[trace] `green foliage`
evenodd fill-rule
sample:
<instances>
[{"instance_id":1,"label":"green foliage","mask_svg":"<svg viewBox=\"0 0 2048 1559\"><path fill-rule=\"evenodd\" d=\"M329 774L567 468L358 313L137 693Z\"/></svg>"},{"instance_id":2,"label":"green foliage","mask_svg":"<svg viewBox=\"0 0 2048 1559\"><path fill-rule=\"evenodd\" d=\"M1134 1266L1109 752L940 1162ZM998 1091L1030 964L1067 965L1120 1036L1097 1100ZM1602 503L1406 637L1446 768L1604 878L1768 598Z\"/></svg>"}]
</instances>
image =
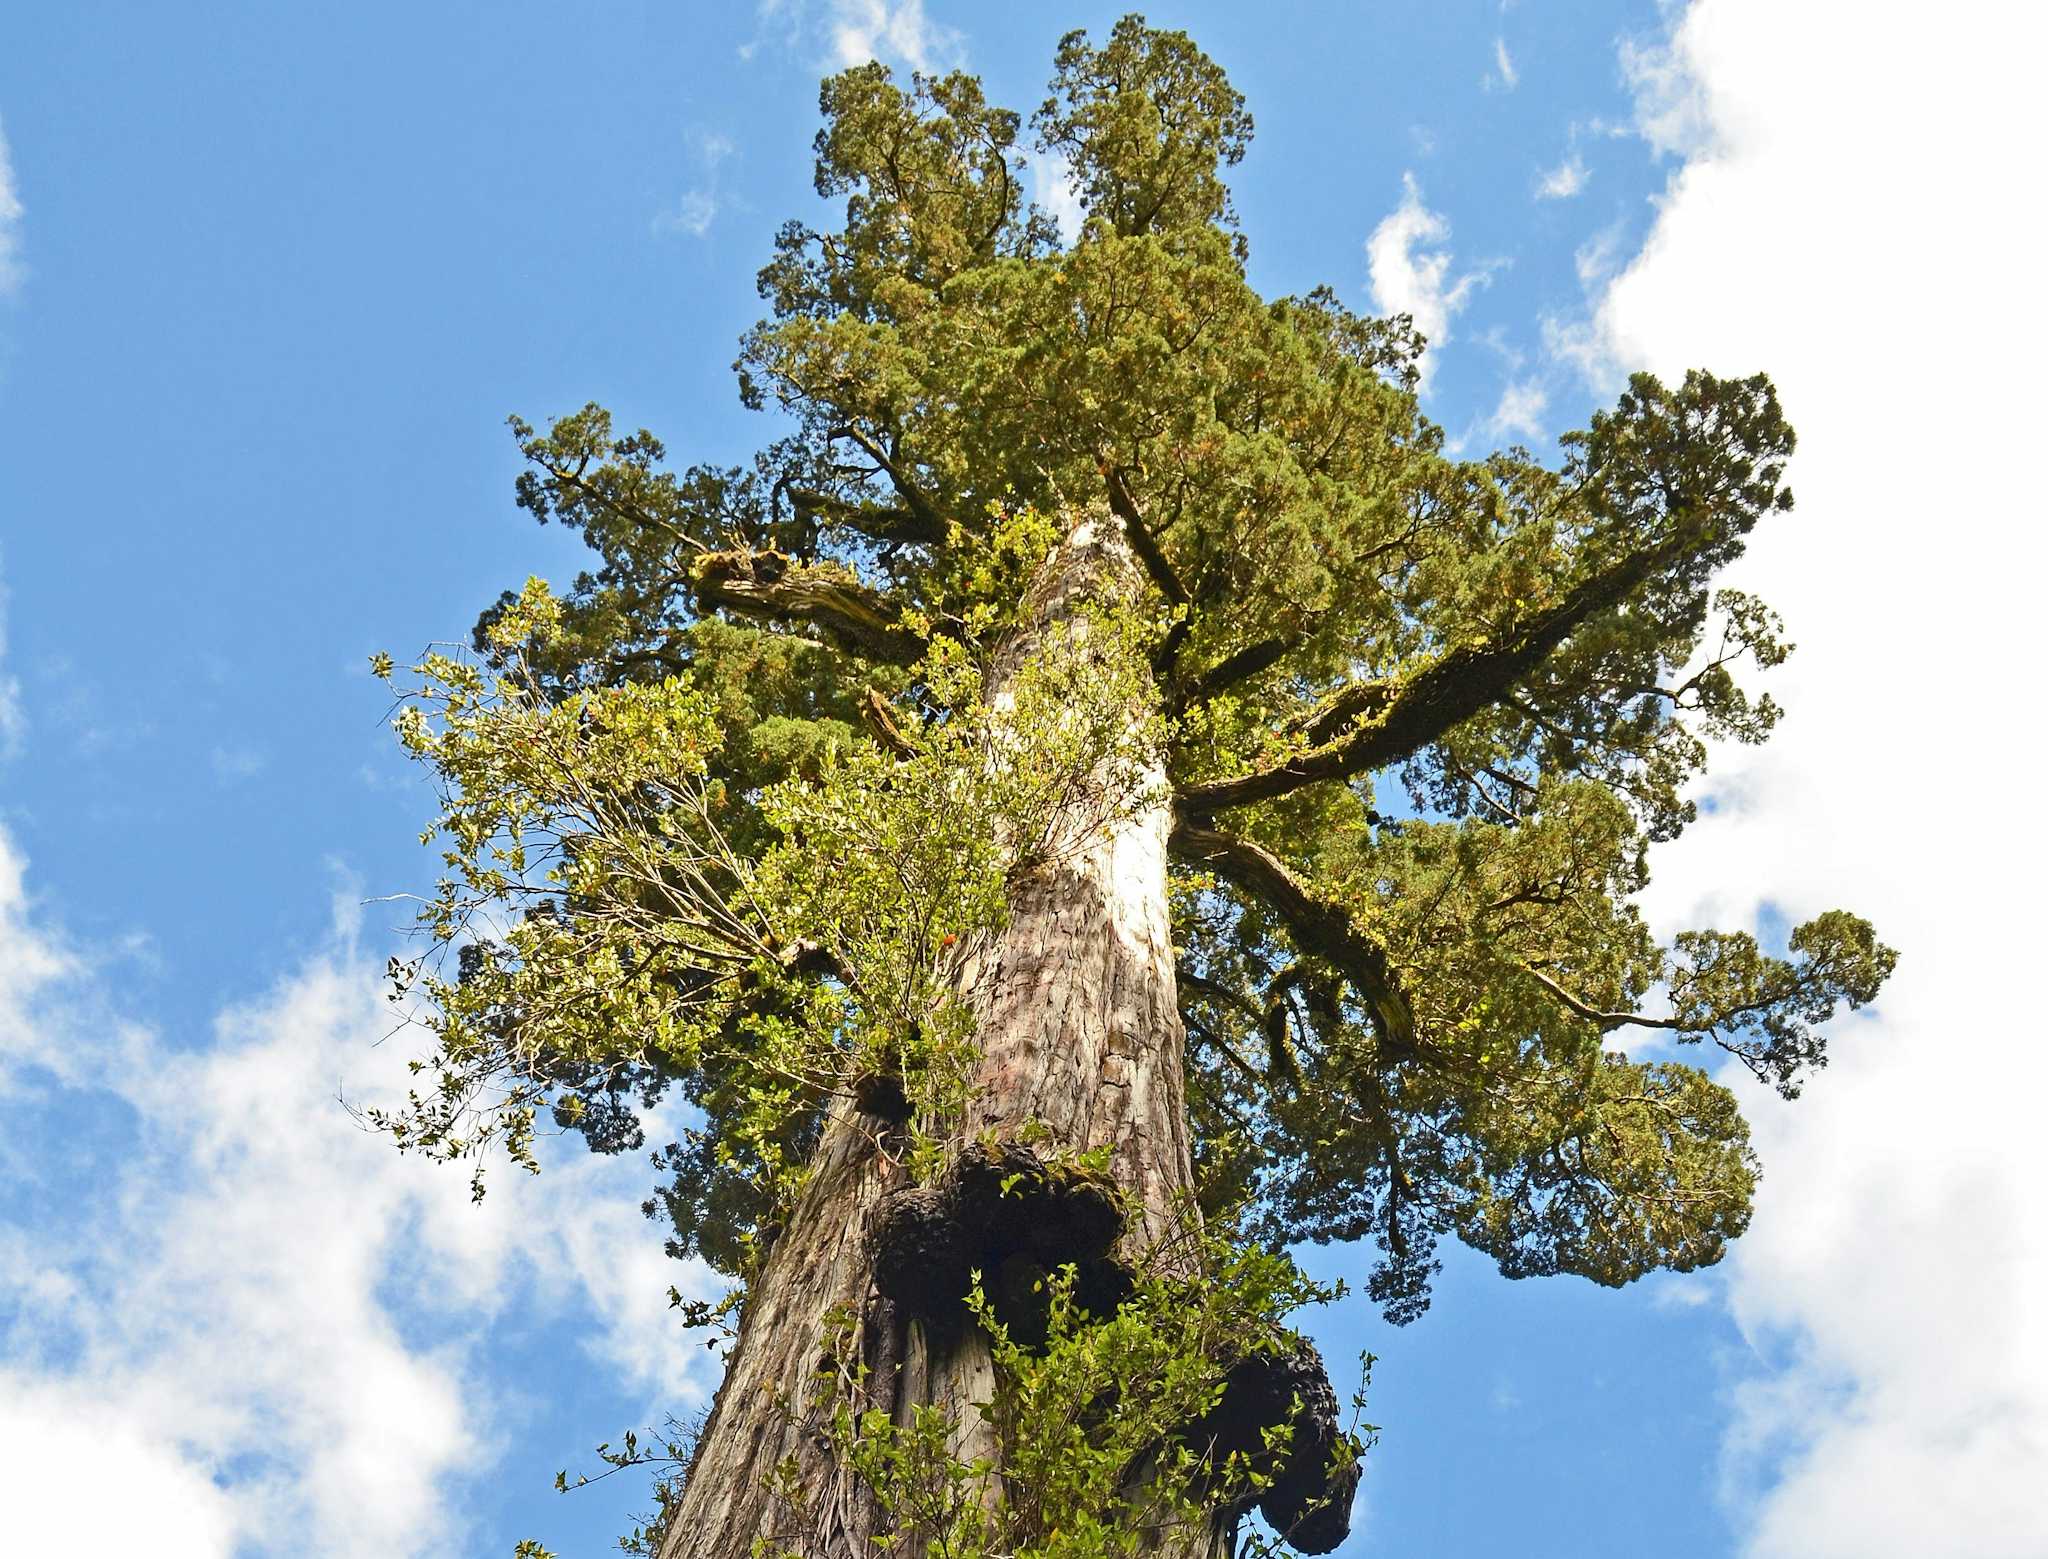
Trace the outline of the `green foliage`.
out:
<instances>
[{"instance_id":1,"label":"green foliage","mask_svg":"<svg viewBox=\"0 0 2048 1559\"><path fill-rule=\"evenodd\" d=\"M1155 760L1158 725L1136 714L1144 670L1132 625L1081 614L1049 636L995 707L982 699L980 670L957 642L937 637L913 675L939 718L905 712L890 753L870 744L826 748L814 768L764 787L753 803L765 848L742 855L722 827L715 702L686 677L594 687L555 697L535 664L562 631L563 607L538 580L489 624L486 662L437 651L418 664L395 721L402 744L440 778L444 807L422 840L444 839L447 874L419 917L430 943L457 956L393 967L399 995L421 994L439 1053L413 1067L433 1077L398 1113L370 1112L401 1148L473 1162L480 1196L483 1151L495 1143L530 1170L537 1107L552 1098L558 1123L573 1128L589 1109L591 1082L638 1067L685 1079L710 1124L711 1165L751 1191L733 1205L756 1222L785 1201L805 1172L809 1121L866 1077L896 1078L912 1104L922 1162L958 1114L973 1053L970 1021L945 977L949 950L1001 924L1010 875L1053 859L1146 798L1137 776ZM735 1271L744 1265L744 1230L695 1230L695 1247Z\"/></svg>"},{"instance_id":2,"label":"green foliage","mask_svg":"<svg viewBox=\"0 0 2048 1559\"><path fill-rule=\"evenodd\" d=\"M978 1455L962 1455L960 1428L935 1407L917 1406L900 1422L868 1401L849 1317L828 1349L811 1410L845 1464L875 1493L887 1528L874 1550L878 1556L945 1554L957 1559L1095 1559L1148 1552L1173 1528L1205 1527L1225 1509L1242 1509L1289 1463L1291 1425L1264 1426L1263 1453L1218 1455L1197 1428L1223 1397L1226 1375L1250 1353L1281 1353L1292 1340L1284 1319L1306 1304L1330 1302L1342 1290L1309 1281L1287 1257L1230 1241L1185 1220L1163 1247L1149 1253L1133 1293L1111 1317L1094 1317L1075 1304L1071 1266L1048 1279L1048 1335L1029 1347L1013 1340L977 1284L968 1305L991 1350L995 1387L978 1411L988 1434ZM1374 1432L1355 1417L1333 1452L1337 1469L1362 1457ZM777 1487L801 1526L810 1493L793 1465L781 1470ZM1240 1554L1277 1553L1269 1542L1247 1535ZM798 1559L765 1539L756 1549L763 1559Z\"/></svg>"},{"instance_id":3,"label":"green foliage","mask_svg":"<svg viewBox=\"0 0 2048 1559\"><path fill-rule=\"evenodd\" d=\"M1571 1271L1604 1283L1714 1261L1747 1221L1756 1168L1734 1096L1678 1052L1631 1059L1614 1046L1628 1029L1716 1047L1789 1097L1825 1059L1823 1025L1875 996L1895 957L1860 918L1832 909L1795 930L1781 956L1744 932L1693 931L1660 948L1637 911L1649 845L1684 831L1714 742L1765 740L1780 712L1748 683L1790 651L1767 605L1714 583L1759 523L1786 515L1793 432L1764 377L1640 376L1548 466L1523 449L1458 460L1419 409L1413 322L1355 316L1327 289L1269 300L1251 288L1223 177L1251 134L1242 98L1188 38L1129 17L1100 44L1069 34L1031 131L1074 169L1088 218L1070 246L1023 200L1023 121L962 74L900 81L871 63L824 84L816 182L830 214L783 228L759 283L768 314L740 343L740 394L788 428L748 465L667 470L662 443L589 405L539 430L519 421L521 507L584 535L599 562L564 595L508 594L479 624L475 658L430 656L400 736L444 781L449 880L424 920L459 968L419 973L439 1048L422 1094L387 1122L403 1145L460 1158L497 1139L525 1160L541 1108L605 1149L637 1144L633 1107L676 1085L697 1112L664 1157L678 1244L736 1272L800 1172L829 1104L874 1072L902 1078L929 1156L957 1104L974 1038L948 994L949 959L1001 917L1007 876L1060 842L1069 803L1109 766L1163 768L1174 810L1173 918L1203 1204L1251 1203L1263 1239L1373 1238L1384 1256L1369 1287L1397 1320L1421 1313L1442 1235L1483 1248L1511 1275ZM1076 515L1108 508L1145 564L1143 596L1049 642L1002 710L982 690L1036 570Z\"/></svg>"},{"instance_id":4,"label":"green foliage","mask_svg":"<svg viewBox=\"0 0 2048 1559\"><path fill-rule=\"evenodd\" d=\"M1092 219L1118 235L1194 232L1229 218L1229 194L1216 169L1240 162L1253 128L1242 97L1184 34L1154 32L1136 15L1120 19L1103 48L1091 47L1084 31L1067 33L1056 52L1052 92L1034 119L1042 149L1062 154L1073 172L1082 205Z\"/></svg>"}]
</instances>

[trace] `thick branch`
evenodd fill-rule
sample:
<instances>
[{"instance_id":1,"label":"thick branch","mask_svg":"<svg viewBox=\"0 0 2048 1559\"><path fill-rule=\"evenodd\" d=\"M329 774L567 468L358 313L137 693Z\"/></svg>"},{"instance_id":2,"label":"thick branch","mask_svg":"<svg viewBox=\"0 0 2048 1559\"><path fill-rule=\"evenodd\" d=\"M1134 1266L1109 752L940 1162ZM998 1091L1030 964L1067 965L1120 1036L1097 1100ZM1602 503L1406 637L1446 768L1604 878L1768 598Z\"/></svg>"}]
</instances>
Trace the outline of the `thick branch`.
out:
<instances>
[{"instance_id":1,"label":"thick branch","mask_svg":"<svg viewBox=\"0 0 2048 1559\"><path fill-rule=\"evenodd\" d=\"M907 759L915 755L917 750L902 733L887 700L876 689L864 689L859 703L860 711L883 748L899 759Z\"/></svg>"},{"instance_id":2,"label":"thick branch","mask_svg":"<svg viewBox=\"0 0 2048 1559\"><path fill-rule=\"evenodd\" d=\"M1342 734L1356 720L1374 715L1384 708L1392 696L1392 690L1387 682L1375 680L1354 682L1340 689L1286 728L1282 734L1298 734L1305 738L1311 747L1321 747Z\"/></svg>"},{"instance_id":3,"label":"thick branch","mask_svg":"<svg viewBox=\"0 0 2048 1559\"><path fill-rule=\"evenodd\" d=\"M1131 545L1150 578L1172 606L1188 606L1192 600L1149 530L1119 471L1112 466L1105 471L1109 505L1112 511L1123 523Z\"/></svg>"},{"instance_id":4,"label":"thick branch","mask_svg":"<svg viewBox=\"0 0 2048 1559\"><path fill-rule=\"evenodd\" d=\"M1302 1074L1289 1037L1288 1025L1290 996L1296 987L1307 984L1310 967L1298 960L1290 964L1277 975L1267 990L1262 1026L1268 1048L1271 1072L1276 1076L1284 1076L1298 1088L1303 1084Z\"/></svg>"},{"instance_id":5,"label":"thick branch","mask_svg":"<svg viewBox=\"0 0 2048 1559\"><path fill-rule=\"evenodd\" d=\"M840 648L867 658L897 664L911 664L925 652L922 638L896 625L894 607L886 596L862 584L834 564L798 565L779 551L709 553L695 562L692 572L696 603L703 608L719 608L771 621L808 623Z\"/></svg>"},{"instance_id":6,"label":"thick branch","mask_svg":"<svg viewBox=\"0 0 2048 1559\"><path fill-rule=\"evenodd\" d=\"M1659 546L1635 553L1579 584L1559 605L1522 621L1496 641L1447 649L1417 672L1387 684L1362 684L1324 706L1333 711L1367 699L1368 689L1380 700L1379 708L1336 739L1253 774L1191 786L1176 797L1179 813L1191 819L1207 818L1222 809L1270 799L1311 784L1383 768L1411 756L1455 726L1502 699L1587 620L1620 604L1649 578L1680 556L1683 542L1675 538ZM1329 722L1312 715L1311 724L1326 729Z\"/></svg>"},{"instance_id":7,"label":"thick branch","mask_svg":"<svg viewBox=\"0 0 2048 1559\"><path fill-rule=\"evenodd\" d=\"M880 543L942 544L947 537L944 522L927 506L858 503L813 489L789 489L790 500L800 514L824 516Z\"/></svg>"},{"instance_id":8,"label":"thick branch","mask_svg":"<svg viewBox=\"0 0 2048 1559\"><path fill-rule=\"evenodd\" d=\"M1374 1016L1382 1038L1393 1052L1410 1052L1414 1043L1414 1014L1382 948L1359 930L1345 910L1317 899L1283 862L1259 845L1183 818L1176 820L1170 846L1185 861L1214 870L1227 881L1260 899L1284 922L1299 951L1329 964L1356 988Z\"/></svg>"},{"instance_id":9,"label":"thick branch","mask_svg":"<svg viewBox=\"0 0 2048 1559\"><path fill-rule=\"evenodd\" d=\"M1153 669L1161 684L1170 687L1176 680L1177 658L1193 623L1192 599L1144 521L1117 467L1103 466L1111 510L1121 522L1131 546L1155 586L1177 612L1153 656Z\"/></svg>"},{"instance_id":10,"label":"thick branch","mask_svg":"<svg viewBox=\"0 0 2048 1559\"><path fill-rule=\"evenodd\" d=\"M1293 640L1278 636L1254 642L1230 654L1193 678L1182 688L1175 702L1178 708L1184 710L1198 708L1229 688L1269 668L1280 660L1294 644Z\"/></svg>"}]
</instances>

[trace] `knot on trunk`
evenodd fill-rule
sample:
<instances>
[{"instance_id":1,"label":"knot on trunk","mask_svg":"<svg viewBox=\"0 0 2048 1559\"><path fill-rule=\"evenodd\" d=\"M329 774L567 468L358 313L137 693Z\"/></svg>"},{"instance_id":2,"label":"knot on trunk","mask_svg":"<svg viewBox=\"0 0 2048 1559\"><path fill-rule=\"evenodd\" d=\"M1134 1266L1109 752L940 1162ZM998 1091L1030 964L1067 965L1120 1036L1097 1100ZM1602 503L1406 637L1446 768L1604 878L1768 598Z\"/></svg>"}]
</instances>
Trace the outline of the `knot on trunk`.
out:
<instances>
[{"instance_id":1,"label":"knot on trunk","mask_svg":"<svg viewBox=\"0 0 2048 1559\"><path fill-rule=\"evenodd\" d=\"M1294 1336L1284 1339L1276 1351L1253 1351L1230 1368L1217 1404L1185 1432L1185 1445L1208 1463L1212 1477L1219 1476L1232 1453L1243 1457L1251 1472L1272 1480L1263 1491L1249 1492L1226 1513L1234 1521L1256 1505L1270 1525L1294 1548L1305 1554L1324 1554L1338 1547L1349 1534L1352 1504L1362 1469L1354 1457L1340 1468L1333 1465L1346 1436L1339 1423L1338 1402L1318 1350L1305 1338ZM1284 1454L1267 1450L1263 1431L1291 1423L1292 1433Z\"/></svg>"},{"instance_id":2,"label":"knot on trunk","mask_svg":"<svg viewBox=\"0 0 2048 1559\"><path fill-rule=\"evenodd\" d=\"M938 1183L897 1192L881 1207L873 1233L875 1287L941 1336L956 1336L968 1317L964 1304L976 1270L992 1310L1014 1341L1035 1347L1046 1339L1049 1275L1071 1263L1076 1269L1074 1301L1096 1315L1109 1313L1131 1292L1130 1272L1113 1256L1123 1220L1108 1182L1072 1167L1046 1161L1022 1143L975 1143L966 1148Z\"/></svg>"}]
</instances>

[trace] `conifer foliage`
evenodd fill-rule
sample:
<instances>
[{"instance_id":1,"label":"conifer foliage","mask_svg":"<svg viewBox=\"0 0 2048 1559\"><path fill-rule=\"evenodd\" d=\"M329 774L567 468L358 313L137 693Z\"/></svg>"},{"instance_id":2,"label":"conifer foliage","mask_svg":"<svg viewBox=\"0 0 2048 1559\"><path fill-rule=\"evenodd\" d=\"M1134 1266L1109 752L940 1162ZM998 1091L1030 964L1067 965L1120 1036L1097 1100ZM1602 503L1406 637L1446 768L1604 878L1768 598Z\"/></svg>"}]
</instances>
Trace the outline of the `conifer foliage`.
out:
<instances>
[{"instance_id":1,"label":"conifer foliage","mask_svg":"<svg viewBox=\"0 0 2048 1559\"><path fill-rule=\"evenodd\" d=\"M424 916L433 952L393 973L423 1004L434 1043L410 1107L381 1118L403 1147L480 1164L493 1143L530 1165L534 1132L552 1123L605 1152L643 1149L640 1110L671 1092L690 1106L649 1210L673 1222L673 1245L739 1280L740 1350L761 1313L819 1337L858 1324L870 1340L835 1355L851 1392L987 1322L1009 1411L1033 1347L1092 1345L1055 1249L1026 1278L1058 1303L1024 1327L977 1287L951 1326L892 1312L858 1273L840 1310L794 1317L763 1303L779 1241L855 1157L885 1197L948 1196L972 1145L999 1139L1127 1200L1122 1277L1098 1313L1251 1251L1306 1240L1367 1241L1365 1285L1394 1321L1421 1314L1444 1236L1483 1250L1511 1277L1571 1272L1606 1285L1716 1262L1749 1218L1757 1167L1734 1095L1701 1064L1725 1055L1790 1098L1825 1060L1825 1021L1874 998L1894 959L1862 919L1837 909L1796 928L1781 952L1744 933L1698 929L1660 946L1637 909L1648 845L1685 829L1710 740L1764 741L1779 711L1748 684L1790 650L1766 604L1714 583L1759 522L1787 523L1792 432L1766 378L1640 376L1548 465L1521 449L1459 459L1419 409L1413 324L1354 315L1331 290L1261 298L1224 181L1253 132L1242 98L1188 38L1127 16L1105 39L1063 38L1048 97L1026 124L963 74L901 80L872 63L823 84L816 181L831 217L783 227L758 282L768 314L741 342L739 392L781 434L744 467L672 467L662 443L590 406L537 429L519 421L521 508L582 533L597 563L563 593L533 581L486 612L471 650L430 655L399 683L401 739L439 775L447 880ZM1009 1103L986 984L1033 881L1157 898L1171 936L1159 974L1172 1005L1132 1049L1131 1077L1172 1092L1173 1143ZM874 1470L925 1421L899 1381L874 1424L836 1409L851 1441L758 1467L817 1554L945 1518L873 1488L825 1522L825 1462ZM1086 215L1070 241L1022 193L1026 144L1066 160ZM1150 827L1166 844L1148 881L1142 851L1098 881L1071 863ZM1134 1452L1095 1502L1170 1481L1170 1462ZM1234 1522L1252 1500L1192 1477L1187 1498ZM1221 1352L1185 1419L1198 1420L1238 1361ZM973 1552L1067 1552L1014 1531Z\"/></svg>"}]
</instances>

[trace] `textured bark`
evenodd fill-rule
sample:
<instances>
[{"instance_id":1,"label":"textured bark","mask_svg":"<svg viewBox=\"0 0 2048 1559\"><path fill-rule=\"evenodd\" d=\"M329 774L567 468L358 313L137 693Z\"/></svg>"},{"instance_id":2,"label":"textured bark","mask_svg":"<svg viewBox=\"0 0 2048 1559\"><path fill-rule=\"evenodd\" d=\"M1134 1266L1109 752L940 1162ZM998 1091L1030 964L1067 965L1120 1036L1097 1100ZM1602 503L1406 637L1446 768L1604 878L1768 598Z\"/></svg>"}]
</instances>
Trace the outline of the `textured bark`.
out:
<instances>
[{"instance_id":1,"label":"textured bark","mask_svg":"<svg viewBox=\"0 0 2048 1559\"><path fill-rule=\"evenodd\" d=\"M1168 1235L1176 1206L1193 1188L1166 885L1168 810L1160 774L1140 777L1146 802L1104 830L1097 807L1078 803L1058 849L1014 884L1005 928L961 959L958 985L974 1012L982 1055L960 1141L1045 1132L1042 1149L1114 1147L1113 1175L1141 1209L1122 1234L1124 1256L1134 1259ZM867 1494L836 1462L807 1405L833 1310L859 1318L854 1343L869 1367L872 1401L904 1420L914 1404L939 1405L953 1422L956 1452L969 1457L991 1449L977 1404L988 1402L995 1382L988 1347L971 1327L954 1339L903 1315L873 1287L871 1236L883 1201L906 1182L886 1151L887 1123L842 1104L830 1119L813 1173L754 1283L725 1381L663 1549L663 1559L743 1559L761 1535L814 1559L869 1555L877 1518ZM1135 608L1142 580L1121 523L1099 512L1082 518L1034 586L1024 629L995 666L994 690L1034 653L1044 631L1090 601L1115 611ZM1175 1533L1161 1554L1209 1557L1228 1548L1215 1531ZM769 1476L787 1462L804 1492L802 1511L767 1488Z\"/></svg>"}]
</instances>

